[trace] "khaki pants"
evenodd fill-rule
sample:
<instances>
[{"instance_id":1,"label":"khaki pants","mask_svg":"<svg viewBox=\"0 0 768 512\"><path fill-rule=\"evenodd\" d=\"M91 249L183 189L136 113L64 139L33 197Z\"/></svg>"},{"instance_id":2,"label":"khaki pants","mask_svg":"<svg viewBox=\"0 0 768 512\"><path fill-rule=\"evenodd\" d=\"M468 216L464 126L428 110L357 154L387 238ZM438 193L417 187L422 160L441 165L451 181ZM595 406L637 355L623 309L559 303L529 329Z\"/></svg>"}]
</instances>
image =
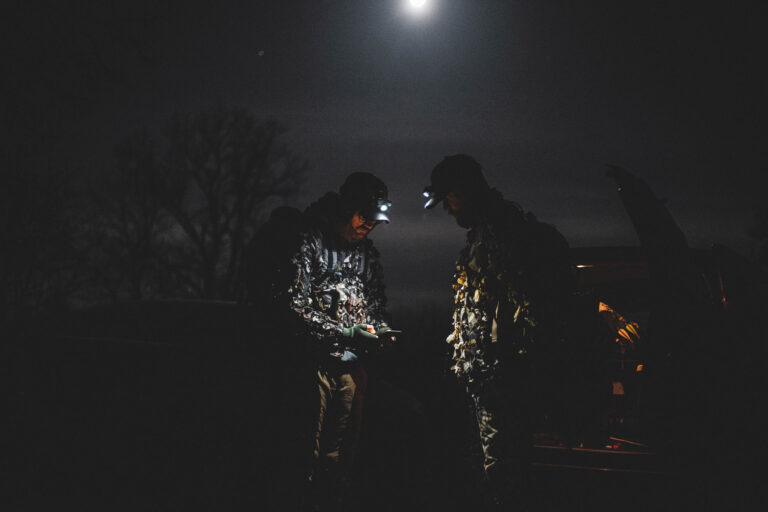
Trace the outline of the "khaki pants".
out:
<instances>
[{"instance_id":1,"label":"khaki pants","mask_svg":"<svg viewBox=\"0 0 768 512\"><path fill-rule=\"evenodd\" d=\"M335 363L320 365L310 363L301 367L291 367L275 382L281 389L275 391L283 398L278 407L278 421L274 426L276 430L275 449L278 455L277 492L282 496L281 501L290 510L292 500L319 502L335 501L342 494L341 483L351 468L359 440L365 391L367 386L367 374L361 366Z\"/></svg>"},{"instance_id":2,"label":"khaki pants","mask_svg":"<svg viewBox=\"0 0 768 512\"><path fill-rule=\"evenodd\" d=\"M343 471L351 467L359 439L362 420L362 410L367 382L367 375L362 367L356 365L351 367L329 368L317 369L316 398L318 404L313 443L313 457L323 467L344 466Z\"/></svg>"}]
</instances>

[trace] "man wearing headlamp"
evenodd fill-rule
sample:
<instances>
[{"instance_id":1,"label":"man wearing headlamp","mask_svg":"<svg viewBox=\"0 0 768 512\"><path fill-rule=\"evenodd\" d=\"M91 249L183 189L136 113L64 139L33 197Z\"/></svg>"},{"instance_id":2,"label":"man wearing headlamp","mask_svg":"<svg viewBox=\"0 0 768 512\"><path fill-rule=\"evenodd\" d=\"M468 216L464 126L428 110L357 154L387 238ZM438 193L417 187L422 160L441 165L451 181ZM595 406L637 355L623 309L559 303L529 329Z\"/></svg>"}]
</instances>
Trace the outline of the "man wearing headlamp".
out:
<instances>
[{"instance_id":1,"label":"man wearing headlamp","mask_svg":"<svg viewBox=\"0 0 768 512\"><path fill-rule=\"evenodd\" d=\"M305 369L297 372L298 390L289 395L299 402L285 405L290 411L282 416L287 432L308 420L304 434L293 438L298 457L312 455L312 461L284 461L288 466L309 467L306 478L311 487L310 498L318 506L333 510L341 496L352 463L361 422L361 410L367 378L363 361L391 347L396 333L388 325L382 268L377 251L368 236L379 223L390 223L389 212L391 206L386 185L371 173L355 172L349 175L337 193L329 192L307 208L301 216L303 228L298 238L298 246L287 265L281 282L272 284L278 318L284 318L296 366ZM312 411L312 419L301 412Z\"/></svg>"},{"instance_id":2,"label":"man wearing headlamp","mask_svg":"<svg viewBox=\"0 0 768 512\"><path fill-rule=\"evenodd\" d=\"M457 154L446 157L433 168L429 184L424 190L425 208L430 209L442 201L444 210L463 228L467 229L467 244L458 257L452 286L454 295L453 330L446 339L452 353L452 370L466 389L475 421L484 481L483 498L489 510L523 509L527 497L532 441L533 387L531 356L543 348L560 342L561 321L567 310L567 298L572 287L567 241L554 227L539 221L515 203L505 200L499 190L489 187L478 162L468 155Z\"/></svg>"}]
</instances>

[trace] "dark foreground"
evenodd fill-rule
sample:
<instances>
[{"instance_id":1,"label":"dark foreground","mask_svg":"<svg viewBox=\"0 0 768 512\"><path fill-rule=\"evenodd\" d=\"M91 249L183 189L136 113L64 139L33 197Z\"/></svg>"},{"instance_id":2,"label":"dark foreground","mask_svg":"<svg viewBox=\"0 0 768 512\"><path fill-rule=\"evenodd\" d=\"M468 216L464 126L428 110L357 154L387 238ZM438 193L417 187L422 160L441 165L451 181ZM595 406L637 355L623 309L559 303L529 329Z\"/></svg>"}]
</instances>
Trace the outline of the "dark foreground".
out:
<instances>
[{"instance_id":1,"label":"dark foreground","mask_svg":"<svg viewBox=\"0 0 768 512\"><path fill-rule=\"evenodd\" d=\"M290 503L301 491L296 487L283 496L275 479L275 462L283 449L269 433L280 421L274 406L283 367L271 357L268 343L258 342L258 330L242 323L248 316L231 304L153 305L145 309L96 310L83 317L50 324L3 347L3 363L10 381L4 388L6 419L3 429L2 511L73 510L135 511L156 510L234 511L247 510L292 510ZM759 404L734 400L722 401L728 412L713 411L668 431L666 438L650 441L643 436L643 420L627 403L595 401L577 389L567 400L573 411L581 411L580 428L564 436L563 421L539 422L528 510L565 510L572 511L747 510L760 492L758 423L750 421ZM372 511L477 511L477 481L463 396L452 378L445 375L440 346L424 342L417 351L408 349L372 368L350 509ZM704 420L716 436L702 440L694 435Z\"/></svg>"},{"instance_id":2,"label":"dark foreground","mask_svg":"<svg viewBox=\"0 0 768 512\"><path fill-rule=\"evenodd\" d=\"M260 420L268 417L248 414L261 409L256 395L233 394L229 387L198 374L211 392L207 395L194 392L199 386L170 371L163 380L176 384L156 387L104 366L98 374L61 366L46 368L61 380L44 390L32 384L21 392L22 402L15 405L26 421L12 434L14 447L22 449L10 459L4 510L96 510L119 511L171 510L239 511L244 510L292 510L290 503L302 489L291 490L288 497L277 495L273 461L280 448L257 436ZM466 440L467 431L460 404L430 404L442 409L432 410L415 401L394 406L376 393L391 392L373 382L350 510L405 512L427 510L456 511L477 510L477 484ZM597 511L602 510L716 510L706 507L708 483L676 480L654 450L608 439L608 444L567 447L547 434L541 434L535 452L529 510ZM731 510L740 510L751 489L727 495ZM153 373L163 373L154 362L149 365ZM696 507L693 500L706 500ZM76 394L70 386L80 386Z\"/></svg>"}]
</instances>

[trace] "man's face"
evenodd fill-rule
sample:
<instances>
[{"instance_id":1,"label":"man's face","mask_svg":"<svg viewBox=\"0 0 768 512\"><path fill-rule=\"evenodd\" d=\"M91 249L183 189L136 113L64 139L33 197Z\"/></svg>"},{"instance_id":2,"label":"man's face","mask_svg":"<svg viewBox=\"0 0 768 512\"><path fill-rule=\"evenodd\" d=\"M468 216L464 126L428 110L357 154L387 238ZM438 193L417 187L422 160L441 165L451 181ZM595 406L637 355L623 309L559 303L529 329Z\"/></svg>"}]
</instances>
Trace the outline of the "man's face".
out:
<instances>
[{"instance_id":1,"label":"man's face","mask_svg":"<svg viewBox=\"0 0 768 512\"><path fill-rule=\"evenodd\" d=\"M460 194L452 192L448 192L443 201L443 208L448 214L454 217L458 225L464 228L470 228L472 217L468 201Z\"/></svg>"},{"instance_id":2,"label":"man's face","mask_svg":"<svg viewBox=\"0 0 768 512\"><path fill-rule=\"evenodd\" d=\"M375 220L367 219L358 212L356 212L344 227L342 235L350 242L357 242L363 239L373 230L377 223Z\"/></svg>"}]
</instances>

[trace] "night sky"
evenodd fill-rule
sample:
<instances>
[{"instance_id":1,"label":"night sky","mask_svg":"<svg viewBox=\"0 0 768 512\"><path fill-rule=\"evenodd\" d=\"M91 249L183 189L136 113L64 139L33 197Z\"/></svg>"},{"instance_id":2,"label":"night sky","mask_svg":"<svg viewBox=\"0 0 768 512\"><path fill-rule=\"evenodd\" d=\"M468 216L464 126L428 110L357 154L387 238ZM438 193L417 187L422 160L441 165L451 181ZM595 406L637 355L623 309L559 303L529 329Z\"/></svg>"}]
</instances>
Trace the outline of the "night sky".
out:
<instances>
[{"instance_id":1,"label":"night sky","mask_svg":"<svg viewBox=\"0 0 768 512\"><path fill-rule=\"evenodd\" d=\"M159 2L86 2L77 7L21 2L3 9L4 67L6 112L16 124L10 131L29 130L45 141L47 150L67 160L70 167L109 168L113 144L144 127L159 132L173 112L194 113L220 105L245 107L259 118L275 118L289 128L284 142L312 165L305 191L293 204L302 207L329 190L336 189L349 171L373 171L390 186L393 223L376 228L372 236L382 255L392 303L449 296L448 279L465 235L442 210L423 212L421 192L432 167L446 155L467 152L482 164L490 184L543 220L557 225L573 246L637 244L637 240L611 180L605 177L606 163L622 166L644 179L666 203L693 247L722 243L748 256L751 246L745 231L763 205L759 178L765 170L765 8L754 2L565 1L431 0L421 17L407 11L405 0L181 2L174 6ZM28 105L31 115L20 115L13 105Z\"/></svg>"}]
</instances>

